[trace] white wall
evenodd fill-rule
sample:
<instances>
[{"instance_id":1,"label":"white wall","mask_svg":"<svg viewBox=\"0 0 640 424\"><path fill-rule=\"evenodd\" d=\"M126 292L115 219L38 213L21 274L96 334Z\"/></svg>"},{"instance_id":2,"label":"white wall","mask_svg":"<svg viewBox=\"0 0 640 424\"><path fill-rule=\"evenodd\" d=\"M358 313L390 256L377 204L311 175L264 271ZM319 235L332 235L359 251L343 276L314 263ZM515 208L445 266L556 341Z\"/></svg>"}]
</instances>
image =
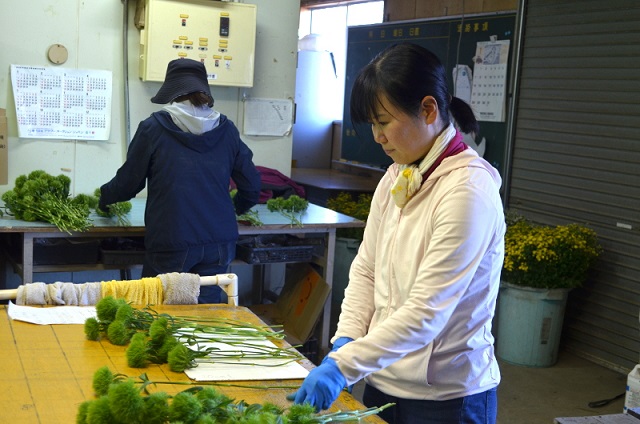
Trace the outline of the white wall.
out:
<instances>
[{"instance_id":1,"label":"white wall","mask_svg":"<svg viewBox=\"0 0 640 424\"><path fill-rule=\"evenodd\" d=\"M123 59L123 26L124 2L117 0L86 1L82 0L31 0L27 1L4 1L0 3L0 27L5 35L0 40L0 108L7 109L8 127L9 185L0 185L0 194L14 187L15 178L36 169L42 169L53 175L66 174L72 179L72 194L89 193L112 178L126 156L126 131ZM67 68L110 70L113 75L113 91L111 133L108 141L44 140L18 138L14 99L11 85L10 64L41 66L59 66ZM299 9L299 1L287 0L252 0L244 2L257 5L258 14L254 86L250 88L212 87L216 108L233 120L242 132L243 97L286 99L294 97ZM161 83L141 82L138 76L139 32L133 24L135 0L128 2L128 73L130 116L130 135L134 134L139 122L161 107L148 101L159 89ZM292 143L292 136L283 137L242 137L253 151L255 164L277 169L290 176ZM67 62L61 65L53 65L47 59L48 47L57 43L64 45L70 53Z\"/></svg>"}]
</instances>

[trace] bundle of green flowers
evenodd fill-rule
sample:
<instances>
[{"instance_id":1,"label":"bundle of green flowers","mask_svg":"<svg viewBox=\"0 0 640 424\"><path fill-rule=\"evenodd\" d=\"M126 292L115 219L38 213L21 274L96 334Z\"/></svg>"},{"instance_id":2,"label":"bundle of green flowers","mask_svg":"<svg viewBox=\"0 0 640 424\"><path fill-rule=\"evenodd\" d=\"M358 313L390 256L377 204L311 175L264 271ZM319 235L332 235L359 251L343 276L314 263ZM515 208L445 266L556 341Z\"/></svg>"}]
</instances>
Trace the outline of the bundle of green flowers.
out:
<instances>
[{"instance_id":1,"label":"bundle of green flowers","mask_svg":"<svg viewBox=\"0 0 640 424\"><path fill-rule=\"evenodd\" d=\"M259 326L245 322L217 317L172 316L168 314L159 314L149 307L139 310L134 308L124 300L107 296L96 304L96 318L88 318L85 322L85 334L88 340L97 340L105 338L115 345L123 346L128 344L126 355L129 366L135 368L146 368L150 363L159 364L168 363L171 370L175 372L181 372L188 368L193 368L200 362L212 362L221 363L240 358L245 360L243 364L257 365L246 360L267 359L276 359L280 365L303 359L295 348L281 348L271 344L257 345L256 341L284 339L283 330L274 331L273 327ZM225 344L229 347L224 350L214 347L200 347L211 343Z\"/></svg>"},{"instance_id":2,"label":"bundle of green flowers","mask_svg":"<svg viewBox=\"0 0 640 424\"><path fill-rule=\"evenodd\" d=\"M296 195L292 195L286 198L278 197L269 199L266 204L269 211L278 213L289 219L291 222L291 227L295 226L302 227L301 217L308 207L308 201Z\"/></svg>"},{"instance_id":3,"label":"bundle of green flowers","mask_svg":"<svg viewBox=\"0 0 640 424\"><path fill-rule=\"evenodd\" d=\"M54 176L42 170L36 170L16 178L14 188L6 192L2 196L5 211L18 219L30 222L37 221L51 223L59 229L68 233L75 231L85 231L93 224L89 217L91 210L95 210L98 215L108 217L116 217L119 224L125 226L130 224L126 216L131 209L132 205L129 201L116 203L109 206L106 212L97 208L101 191L96 188L94 195L80 194L74 197L70 195L70 178L62 174ZM4 213L0 211L0 217Z\"/></svg>"},{"instance_id":4,"label":"bundle of green flowers","mask_svg":"<svg viewBox=\"0 0 640 424\"><path fill-rule=\"evenodd\" d=\"M189 382L151 382L143 374L138 382L131 378L121 374L113 374L108 367L102 367L94 374L92 386L97 398L80 404L76 417L76 424L107 423L113 424L126 423L162 424L167 423L196 423L200 424L221 423L302 424L353 421L376 414L394 404L388 404L363 410L330 413L321 415L316 413L313 407L308 404L300 405L291 405L287 410L270 403L249 405L244 401L237 402L212 387L193 386L172 397L165 392L149 393L149 387L158 384L178 384L193 385ZM289 386L255 387L253 388L267 389L276 387L281 388ZM222 383L212 383L211 385L225 385Z\"/></svg>"},{"instance_id":5,"label":"bundle of green flowers","mask_svg":"<svg viewBox=\"0 0 640 424\"><path fill-rule=\"evenodd\" d=\"M586 279L588 271L602 252L597 235L593 230L583 225L575 224L552 226L539 225L532 223L525 219L509 219L505 239L505 258L502 273L502 280L515 285L537 288L573 288L581 286Z\"/></svg>"},{"instance_id":6,"label":"bundle of green flowers","mask_svg":"<svg viewBox=\"0 0 640 424\"><path fill-rule=\"evenodd\" d=\"M86 204L74 202L70 195L70 178L64 175L53 176L41 170L36 170L26 175L22 175L15 179L15 187L2 195L5 210L19 219L30 222L39 221L55 224L61 231L69 232L74 231L84 231L92 224L89 219L90 209Z\"/></svg>"}]
</instances>

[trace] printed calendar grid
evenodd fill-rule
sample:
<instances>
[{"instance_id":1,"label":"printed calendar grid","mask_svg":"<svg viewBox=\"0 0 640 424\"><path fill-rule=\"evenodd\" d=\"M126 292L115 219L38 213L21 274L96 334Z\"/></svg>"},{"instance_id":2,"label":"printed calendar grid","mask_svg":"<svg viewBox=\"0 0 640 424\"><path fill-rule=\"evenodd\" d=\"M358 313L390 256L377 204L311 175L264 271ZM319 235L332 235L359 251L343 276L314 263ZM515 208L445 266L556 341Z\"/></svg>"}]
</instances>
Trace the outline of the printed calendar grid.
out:
<instances>
[{"instance_id":1,"label":"printed calendar grid","mask_svg":"<svg viewBox=\"0 0 640 424\"><path fill-rule=\"evenodd\" d=\"M93 70L84 70L16 65L11 65L12 84L16 103L16 112L19 136L25 138L75 139L92 140L108 140L111 122L112 76L111 71Z\"/></svg>"},{"instance_id":2,"label":"printed calendar grid","mask_svg":"<svg viewBox=\"0 0 640 424\"><path fill-rule=\"evenodd\" d=\"M509 40L497 40L488 42L478 42L476 52L470 104L478 120L482 121L505 122L505 107L507 67Z\"/></svg>"}]
</instances>

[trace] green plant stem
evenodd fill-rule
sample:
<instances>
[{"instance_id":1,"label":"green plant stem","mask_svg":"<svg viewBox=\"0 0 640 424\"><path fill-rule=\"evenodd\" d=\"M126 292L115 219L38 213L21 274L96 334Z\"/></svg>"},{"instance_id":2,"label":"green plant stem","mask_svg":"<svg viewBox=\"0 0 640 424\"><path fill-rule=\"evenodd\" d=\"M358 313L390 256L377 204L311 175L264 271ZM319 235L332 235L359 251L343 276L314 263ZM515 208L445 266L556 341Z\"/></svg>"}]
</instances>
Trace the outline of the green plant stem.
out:
<instances>
[{"instance_id":1,"label":"green plant stem","mask_svg":"<svg viewBox=\"0 0 640 424\"><path fill-rule=\"evenodd\" d=\"M263 224L264 223L260 220L258 212L254 210L249 210L249 211L241 215L237 215L236 218L237 221L245 221L252 225L253 226L262 226Z\"/></svg>"},{"instance_id":2,"label":"green plant stem","mask_svg":"<svg viewBox=\"0 0 640 424\"><path fill-rule=\"evenodd\" d=\"M317 418L320 423L335 422L350 421L355 420L359 420L368 416L375 415L388 408L395 405L395 403L388 403L384 405L379 407L373 407L362 410L350 411L340 411L333 413L318 415Z\"/></svg>"},{"instance_id":3,"label":"green plant stem","mask_svg":"<svg viewBox=\"0 0 640 424\"><path fill-rule=\"evenodd\" d=\"M299 389L301 385L257 385L251 384L229 383L224 383L212 381L201 382L183 381L153 381L149 380L146 373L144 373L137 377L141 381L137 383L142 385L141 390L146 391L146 387L153 384L154 386L163 384L170 385L204 386L236 387L260 390L279 389Z\"/></svg>"},{"instance_id":4,"label":"green plant stem","mask_svg":"<svg viewBox=\"0 0 640 424\"><path fill-rule=\"evenodd\" d=\"M53 224L60 230L70 234L74 231L82 232L87 230L91 226L91 222L88 217L88 214L80 208L75 207L67 202L58 199L54 197L50 197L44 203L34 203L28 204L16 199L16 203L33 213L37 220L47 222Z\"/></svg>"},{"instance_id":5,"label":"green plant stem","mask_svg":"<svg viewBox=\"0 0 640 424\"><path fill-rule=\"evenodd\" d=\"M224 318L181 315L174 316L169 314L156 312L150 305L139 311L141 313L135 317L140 321L140 329L147 330L153 321L159 318L163 317L168 319L170 323L170 331L175 332L180 329L193 329L193 332L199 331L203 333L220 334L225 334L229 336L244 337L255 339L262 337L266 339L284 339L285 336L283 330L274 331L274 328L281 328L281 325L269 326L261 326L242 321Z\"/></svg>"},{"instance_id":6,"label":"green plant stem","mask_svg":"<svg viewBox=\"0 0 640 424\"><path fill-rule=\"evenodd\" d=\"M186 339L177 333L178 340L191 346L198 346L198 350L189 349L195 363L218 363L242 365L274 367L283 365L303 359L295 347L287 348L281 348L276 346L258 345L250 342L257 339L250 339L240 340L236 338L231 339L204 337L205 338L190 335ZM268 364L248 362L224 362L232 359L241 360L239 359L257 360L262 359L285 360L276 364ZM231 350L223 350L218 347L208 347L200 348L200 343L220 343L235 348Z\"/></svg>"}]
</instances>

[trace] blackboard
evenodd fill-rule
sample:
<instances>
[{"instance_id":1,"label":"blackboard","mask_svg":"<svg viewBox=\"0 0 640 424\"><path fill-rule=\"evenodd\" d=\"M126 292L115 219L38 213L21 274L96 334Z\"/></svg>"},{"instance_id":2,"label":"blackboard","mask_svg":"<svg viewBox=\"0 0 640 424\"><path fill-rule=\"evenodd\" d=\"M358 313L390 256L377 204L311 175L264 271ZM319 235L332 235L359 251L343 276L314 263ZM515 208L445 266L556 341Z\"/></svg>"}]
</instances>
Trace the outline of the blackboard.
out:
<instances>
[{"instance_id":1,"label":"blackboard","mask_svg":"<svg viewBox=\"0 0 640 424\"><path fill-rule=\"evenodd\" d=\"M499 40L510 40L507 76L507 105L510 91L509 82L513 52L516 15L514 11L498 14L440 18L350 27L348 31L347 56L345 79L345 96L342 135L341 159L351 162L381 168L387 167L393 162L373 140L370 129L365 125L355 128L351 122L349 110L351 88L358 72L363 67L381 51L388 46L400 42L413 42L430 50L439 57L446 69L450 92L453 93L453 79L452 72L456 64L464 64L474 69L473 62L477 42L489 41L493 35ZM504 175L502 170L505 160L508 114L508 108L506 105L506 117L504 122L494 122L480 121L480 133L476 139L477 143L484 137L486 142L484 158Z\"/></svg>"}]
</instances>

